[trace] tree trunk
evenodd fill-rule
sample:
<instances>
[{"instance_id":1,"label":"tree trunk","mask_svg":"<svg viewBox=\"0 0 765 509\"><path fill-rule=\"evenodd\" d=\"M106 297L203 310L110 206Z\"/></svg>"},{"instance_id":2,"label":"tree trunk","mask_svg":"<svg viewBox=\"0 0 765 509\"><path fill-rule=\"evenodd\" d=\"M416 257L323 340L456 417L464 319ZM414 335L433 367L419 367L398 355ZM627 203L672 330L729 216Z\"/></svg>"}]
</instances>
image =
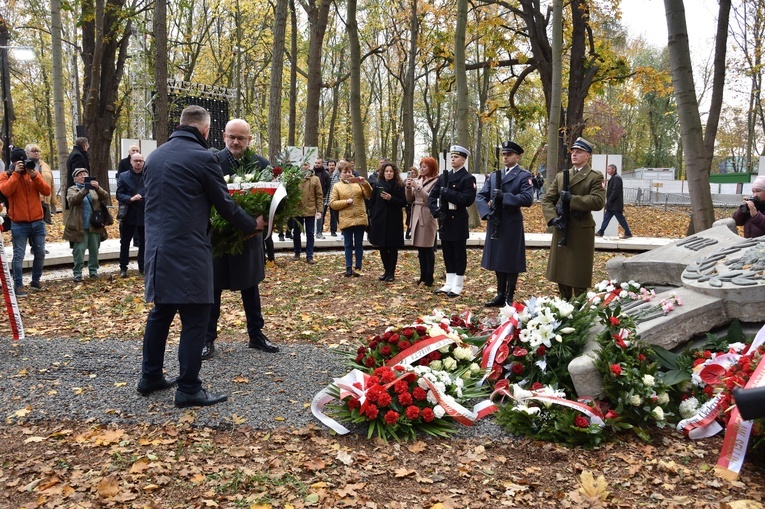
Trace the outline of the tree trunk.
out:
<instances>
[{"instance_id":1,"label":"tree trunk","mask_svg":"<svg viewBox=\"0 0 765 509\"><path fill-rule=\"evenodd\" d=\"M545 183L548 185L557 174L559 161L559 150L562 91L562 60L561 56L562 40L562 0L554 0L553 5L552 28L552 64L551 83L550 106L548 112L547 163Z\"/></svg>"},{"instance_id":2,"label":"tree trunk","mask_svg":"<svg viewBox=\"0 0 765 509\"><path fill-rule=\"evenodd\" d=\"M163 1L156 1L154 5L154 12L153 27L156 51L155 60L155 86L156 94L154 98L154 136L158 147L166 142L169 135L168 117L169 119L168 88L167 82L168 76L168 45L167 22L167 3Z\"/></svg>"},{"instance_id":3,"label":"tree trunk","mask_svg":"<svg viewBox=\"0 0 765 509\"><path fill-rule=\"evenodd\" d=\"M281 133L282 119L281 115L283 72L288 4L287 0L276 0L275 12L273 52L271 64L268 119L268 146L270 162L275 163L278 155L281 150Z\"/></svg>"},{"instance_id":4,"label":"tree trunk","mask_svg":"<svg viewBox=\"0 0 765 509\"><path fill-rule=\"evenodd\" d=\"M304 141L303 146L318 147L319 139L319 122L320 102L322 83L322 46L328 22L328 16L332 0L319 0L319 5L313 0L309 3L302 3L308 16L310 37L309 46L306 93Z\"/></svg>"},{"instance_id":5,"label":"tree trunk","mask_svg":"<svg viewBox=\"0 0 765 509\"><path fill-rule=\"evenodd\" d=\"M402 170L410 168L414 163L415 139L414 108L415 81L416 63L418 44L418 21L417 0L413 0L409 20L409 32L410 40L407 64L407 69L403 81L402 120L403 139L404 145L401 163Z\"/></svg>"},{"instance_id":6,"label":"tree trunk","mask_svg":"<svg viewBox=\"0 0 765 509\"><path fill-rule=\"evenodd\" d=\"M365 173L367 168L366 151L366 145L364 135L364 128L361 116L361 63L360 46L358 34L357 13L357 0L347 0L347 24L350 52L350 108L355 161L357 170Z\"/></svg>"},{"instance_id":7,"label":"tree trunk","mask_svg":"<svg viewBox=\"0 0 765 509\"><path fill-rule=\"evenodd\" d=\"M715 140L718 127L723 100L726 66L726 55L729 19L731 6L731 0L719 0L720 4L715 42L714 65L712 91L710 107L704 137L705 154L708 160L707 166L711 168L714 151Z\"/></svg>"},{"instance_id":8,"label":"tree trunk","mask_svg":"<svg viewBox=\"0 0 765 509\"><path fill-rule=\"evenodd\" d=\"M668 46L672 71L672 77L681 131L681 137L693 217L692 221L693 231L699 232L711 227L714 220L714 213L709 184L710 169L705 155L703 135L694 84L683 0L664 0L668 32Z\"/></svg>"},{"instance_id":9,"label":"tree trunk","mask_svg":"<svg viewBox=\"0 0 765 509\"><path fill-rule=\"evenodd\" d=\"M289 107L288 146L296 146L296 126L297 120L296 116L297 90L297 66L298 62L297 31L298 31L296 14L295 1L290 0L291 41L290 70Z\"/></svg>"},{"instance_id":10,"label":"tree trunk","mask_svg":"<svg viewBox=\"0 0 765 509\"><path fill-rule=\"evenodd\" d=\"M468 3L467 0L457 0L457 15L454 39L454 69L456 84L456 114L457 139L452 141L466 147L470 146L468 114L469 110L466 65L465 47Z\"/></svg>"},{"instance_id":11,"label":"tree trunk","mask_svg":"<svg viewBox=\"0 0 765 509\"><path fill-rule=\"evenodd\" d=\"M7 169L10 165L10 161L11 145L13 141L11 137L12 125L14 118L10 88L10 76L8 58L9 52L8 48L10 40L10 35L6 21L0 13L0 52L2 69L0 69L0 76L2 76L2 82L0 85L2 89L3 111L3 160Z\"/></svg>"}]
</instances>

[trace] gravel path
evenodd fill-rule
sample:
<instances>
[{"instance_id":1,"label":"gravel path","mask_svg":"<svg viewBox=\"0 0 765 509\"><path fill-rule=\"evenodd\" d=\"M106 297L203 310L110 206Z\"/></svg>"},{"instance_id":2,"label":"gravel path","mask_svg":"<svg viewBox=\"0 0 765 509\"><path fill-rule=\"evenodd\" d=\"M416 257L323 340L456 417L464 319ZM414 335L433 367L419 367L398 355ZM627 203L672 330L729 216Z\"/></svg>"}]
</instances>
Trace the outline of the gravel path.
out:
<instances>
[{"instance_id":1,"label":"gravel path","mask_svg":"<svg viewBox=\"0 0 765 509\"><path fill-rule=\"evenodd\" d=\"M8 423L26 420L77 420L104 423L149 423L158 425L170 421L176 421L189 410L175 408L173 404L174 390L162 391L143 398L134 390L140 374L141 346L139 341L109 340L84 342L80 340L28 338L15 343L3 337L0 349L0 410ZM204 386L212 391L230 395L228 402L197 410L194 423L200 426L223 427L243 424L262 430L284 427L299 428L311 423L323 426L311 415L310 404L313 396L336 377L340 377L349 371L339 356L331 350L308 345L281 346L280 353L270 354L247 348L247 344L216 341L217 357L203 363L201 375ZM485 435L499 432L492 419L485 419L472 428L461 427L459 435ZM177 341L168 344L165 366L170 377L178 374Z\"/></svg>"}]
</instances>

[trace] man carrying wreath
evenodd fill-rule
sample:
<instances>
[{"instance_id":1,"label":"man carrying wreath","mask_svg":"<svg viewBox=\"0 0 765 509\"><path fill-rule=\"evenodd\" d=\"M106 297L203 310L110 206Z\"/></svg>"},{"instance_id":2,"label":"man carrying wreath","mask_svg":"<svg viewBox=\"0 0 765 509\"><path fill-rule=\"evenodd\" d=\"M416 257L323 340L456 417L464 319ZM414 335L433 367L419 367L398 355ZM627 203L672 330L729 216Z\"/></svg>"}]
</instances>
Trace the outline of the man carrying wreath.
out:
<instances>
[{"instance_id":1,"label":"man carrying wreath","mask_svg":"<svg viewBox=\"0 0 765 509\"><path fill-rule=\"evenodd\" d=\"M214 301L210 311L210 316L202 354L202 360L212 359L215 354L214 342L217 336L217 326L220 315L221 295L223 289L240 290L246 318L249 341L249 347L271 353L278 352L279 348L268 340L262 331L265 324L261 309L261 304L258 285L265 277L264 250L264 241L262 233L244 241L243 251L236 255L226 254L213 257L213 273ZM239 169L244 167L250 161L245 161L245 152L252 139L249 123L241 119L233 119L227 123L223 136L226 148L216 153L224 176L233 175ZM269 166L269 161L257 154L251 154L255 159L254 163L262 170Z\"/></svg>"}]
</instances>

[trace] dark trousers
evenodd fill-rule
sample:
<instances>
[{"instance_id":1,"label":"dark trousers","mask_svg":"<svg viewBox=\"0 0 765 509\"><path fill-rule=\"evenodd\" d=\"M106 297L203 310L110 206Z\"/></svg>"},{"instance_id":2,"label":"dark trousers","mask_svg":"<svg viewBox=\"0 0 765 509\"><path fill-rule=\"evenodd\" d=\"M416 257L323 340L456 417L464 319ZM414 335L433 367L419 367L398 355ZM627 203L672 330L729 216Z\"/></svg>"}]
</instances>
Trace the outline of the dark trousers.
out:
<instances>
[{"instance_id":1,"label":"dark trousers","mask_svg":"<svg viewBox=\"0 0 765 509\"><path fill-rule=\"evenodd\" d=\"M246 318L248 335L250 339L256 339L258 333L262 330L265 325L261 310L261 302L257 283L255 286L241 290L241 296ZM212 343L217 337L217 325L220 315L221 297L222 289L214 289L214 302L211 307L209 313L209 321L207 327L207 332L205 338L205 343Z\"/></svg>"},{"instance_id":2,"label":"dark trousers","mask_svg":"<svg viewBox=\"0 0 765 509\"><path fill-rule=\"evenodd\" d=\"M46 203L41 201L41 205L43 209L44 216L43 220L46 224L51 225L52 223L51 209L50 205Z\"/></svg>"},{"instance_id":3,"label":"dark trousers","mask_svg":"<svg viewBox=\"0 0 765 509\"><path fill-rule=\"evenodd\" d=\"M180 313L181 325L180 343L178 350L178 355L180 370L178 381L178 390L185 393L194 394L203 388L199 376L201 365L201 355L210 313L210 304L163 304L155 303L155 307L150 311L147 321L143 342L143 353L142 372L144 377L151 380L157 380L162 379L165 349L170 326L176 314Z\"/></svg>"},{"instance_id":4,"label":"dark trousers","mask_svg":"<svg viewBox=\"0 0 765 509\"><path fill-rule=\"evenodd\" d=\"M293 249L295 254L298 255L301 253L301 225L306 236L306 258L310 260L313 258L314 252L314 238L315 220L314 216L308 216L306 217L301 217L293 218L293 228L292 232L293 238Z\"/></svg>"},{"instance_id":5,"label":"dark trousers","mask_svg":"<svg viewBox=\"0 0 765 509\"><path fill-rule=\"evenodd\" d=\"M144 267L144 236L145 230L143 225L127 224L123 221L119 223L120 239L120 248L119 265L121 270L126 270L129 262L129 253L131 241L137 234L138 240L138 250L137 259L139 271L143 273Z\"/></svg>"},{"instance_id":6,"label":"dark trousers","mask_svg":"<svg viewBox=\"0 0 765 509\"><path fill-rule=\"evenodd\" d=\"M446 271L447 274L450 273L460 276L464 276L466 269L467 262L466 245L467 240L447 241L441 240L442 249Z\"/></svg>"},{"instance_id":7,"label":"dark trousers","mask_svg":"<svg viewBox=\"0 0 765 509\"><path fill-rule=\"evenodd\" d=\"M337 233L339 218L339 210L329 209L330 215L330 230L331 234L335 234Z\"/></svg>"},{"instance_id":8,"label":"dark trousers","mask_svg":"<svg viewBox=\"0 0 765 509\"><path fill-rule=\"evenodd\" d=\"M387 248L381 247L379 250L384 269L385 276L386 275L394 278L397 263L398 255L398 248Z\"/></svg>"},{"instance_id":9,"label":"dark trousers","mask_svg":"<svg viewBox=\"0 0 765 509\"><path fill-rule=\"evenodd\" d=\"M434 279L435 257L435 253L434 248L430 247L426 248L418 247L418 256L420 267L420 281L428 285L432 285Z\"/></svg>"},{"instance_id":10,"label":"dark trousers","mask_svg":"<svg viewBox=\"0 0 765 509\"><path fill-rule=\"evenodd\" d=\"M273 238L273 234L264 239L264 244L267 258L270 262L275 260L275 251Z\"/></svg>"},{"instance_id":11,"label":"dark trousers","mask_svg":"<svg viewBox=\"0 0 765 509\"><path fill-rule=\"evenodd\" d=\"M324 225L328 207L326 203L323 208L323 210L321 218L316 220L316 234L319 235L323 233Z\"/></svg>"},{"instance_id":12,"label":"dark trousers","mask_svg":"<svg viewBox=\"0 0 765 509\"><path fill-rule=\"evenodd\" d=\"M617 219L618 224L623 228L626 236L631 236L632 234L626 219L622 211L616 211L605 209L603 221L599 230L598 229L598 233L602 235L613 217Z\"/></svg>"},{"instance_id":13,"label":"dark trousers","mask_svg":"<svg viewBox=\"0 0 765 509\"><path fill-rule=\"evenodd\" d=\"M562 284L558 283L559 292L562 297L566 299L570 299L574 296L579 296L586 293L587 288L577 288Z\"/></svg>"},{"instance_id":14,"label":"dark trousers","mask_svg":"<svg viewBox=\"0 0 765 509\"><path fill-rule=\"evenodd\" d=\"M353 226L342 230L344 245L345 263L346 269L350 269L353 262L353 256L355 252L355 268L361 271L363 258L363 238L365 227L363 226Z\"/></svg>"}]
</instances>

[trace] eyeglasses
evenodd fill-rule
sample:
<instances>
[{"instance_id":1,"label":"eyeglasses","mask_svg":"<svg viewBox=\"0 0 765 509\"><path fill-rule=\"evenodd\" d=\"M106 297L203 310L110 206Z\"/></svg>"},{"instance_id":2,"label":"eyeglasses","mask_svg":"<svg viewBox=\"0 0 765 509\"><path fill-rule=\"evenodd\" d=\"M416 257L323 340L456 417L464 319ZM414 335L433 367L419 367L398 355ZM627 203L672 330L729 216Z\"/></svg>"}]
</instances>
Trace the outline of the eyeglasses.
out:
<instances>
[{"instance_id":1,"label":"eyeglasses","mask_svg":"<svg viewBox=\"0 0 765 509\"><path fill-rule=\"evenodd\" d=\"M248 140L248 137L246 136L242 136L226 135L226 138L229 140L235 140L241 142Z\"/></svg>"}]
</instances>

